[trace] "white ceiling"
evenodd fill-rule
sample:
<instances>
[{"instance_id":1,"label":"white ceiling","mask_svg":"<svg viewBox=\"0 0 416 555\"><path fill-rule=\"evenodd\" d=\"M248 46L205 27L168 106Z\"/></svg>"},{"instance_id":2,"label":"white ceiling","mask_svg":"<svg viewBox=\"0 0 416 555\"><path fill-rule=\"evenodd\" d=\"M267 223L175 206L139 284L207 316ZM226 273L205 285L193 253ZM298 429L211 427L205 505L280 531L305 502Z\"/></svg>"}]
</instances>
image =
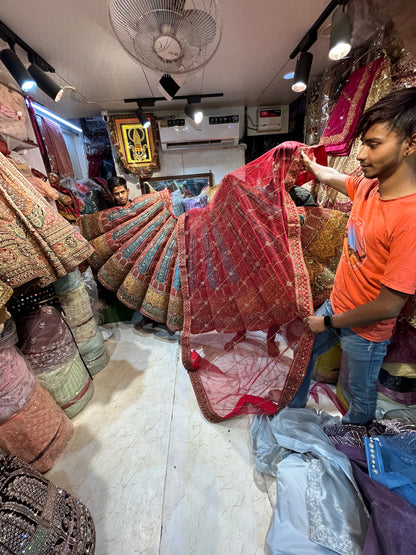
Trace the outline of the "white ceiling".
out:
<instances>
[{"instance_id":1,"label":"white ceiling","mask_svg":"<svg viewBox=\"0 0 416 555\"><path fill-rule=\"evenodd\" d=\"M157 85L161 75L144 68L130 58L113 34L109 19L106 0L1 0L0 20L57 70L54 78L57 82L75 87L80 94L66 93L60 103L54 103L40 90L33 95L36 100L66 118L82 117L99 115L102 110L115 111L130 111L135 105L123 103L124 98L160 97L161 93ZM291 82L283 80L283 74L294 69L295 60L289 60L289 55L329 3L329 0L218 0L222 14L223 24L222 38L216 54L204 69L190 76L177 94L184 95L224 92L223 98L204 100L205 105L231 105L260 106L288 104L298 96L291 91ZM324 24L311 51L314 55L312 74L320 74L328 63L328 38L323 32ZM157 102L157 109L181 108L185 101ZM0 81L15 84L6 69L0 64ZM26 65L27 60L23 51L16 49Z\"/></svg>"}]
</instances>

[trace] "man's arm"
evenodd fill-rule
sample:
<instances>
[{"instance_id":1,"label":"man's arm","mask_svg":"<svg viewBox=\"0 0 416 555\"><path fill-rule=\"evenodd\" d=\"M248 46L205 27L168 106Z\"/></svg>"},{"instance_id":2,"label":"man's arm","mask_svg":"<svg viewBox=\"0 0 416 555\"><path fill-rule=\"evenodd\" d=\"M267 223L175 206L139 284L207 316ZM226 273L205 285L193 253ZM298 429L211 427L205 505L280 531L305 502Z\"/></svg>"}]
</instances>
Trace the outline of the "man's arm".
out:
<instances>
[{"instance_id":1,"label":"man's arm","mask_svg":"<svg viewBox=\"0 0 416 555\"><path fill-rule=\"evenodd\" d=\"M406 302L408 298L407 294L382 286L380 292L376 299L349 311L332 315L333 327L339 328L344 327L349 328L366 326L385 319L396 318ZM318 333L325 330L324 321L324 317L311 316L303 320L307 330L313 333Z\"/></svg>"},{"instance_id":2,"label":"man's arm","mask_svg":"<svg viewBox=\"0 0 416 555\"><path fill-rule=\"evenodd\" d=\"M301 153L304 164L306 170L313 174L319 181L329 186L346 195L347 195L347 191L345 185L345 179L349 176L340 173L335 169L318 164L314 161L310 160L308 156L302 151Z\"/></svg>"}]
</instances>

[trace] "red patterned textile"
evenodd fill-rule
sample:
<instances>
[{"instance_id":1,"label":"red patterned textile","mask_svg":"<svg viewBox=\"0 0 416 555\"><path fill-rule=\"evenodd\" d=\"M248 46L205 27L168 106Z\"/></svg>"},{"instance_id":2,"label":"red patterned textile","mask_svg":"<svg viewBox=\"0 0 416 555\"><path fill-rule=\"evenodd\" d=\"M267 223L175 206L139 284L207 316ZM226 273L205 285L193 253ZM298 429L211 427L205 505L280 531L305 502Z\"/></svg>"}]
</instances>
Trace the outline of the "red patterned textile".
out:
<instances>
[{"instance_id":1,"label":"red patterned textile","mask_svg":"<svg viewBox=\"0 0 416 555\"><path fill-rule=\"evenodd\" d=\"M303 257L301 241L301 217L288 192L294 184L303 184L310 176L302 171L301 148L324 164L326 159L323 147L312 148L296 143L286 142L224 178L212 202L205 209L184 213L178 220L179 259L184 305L184 327L182 337L182 355L184 365L188 370L200 406L206 418L216 421L241 413L274 412L288 404L302 382L310 356L313 337L304 333L303 318L314 312L308 273Z\"/></svg>"},{"instance_id":2,"label":"red patterned textile","mask_svg":"<svg viewBox=\"0 0 416 555\"><path fill-rule=\"evenodd\" d=\"M177 219L173 216L170 190L163 191L135 198L126 208L114 208L81 217L80 224L83 235L90 240L95 252L90 258L91 267L99 270L97 276L100 282L108 289L116 292L119 299L127 306L133 309L141 309L144 314L156 321L166 323L173 332L182 328L182 298L180 292L180 284L174 279L177 263L176 228Z\"/></svg>"},{"instance_id":3,"label":"red patterned textile","mask_svg":"<svg viewBox=\"0 0 416 555\"><path fill-rule=\"evenodd\" d=\"M302 185L313 178L304 170L300 154L300 148L326 166L325 147L310 147L288 141L224 178L208 207L188 211L177 219L173 216L170 194L167 190L140 197L123 209L115 208L82 217L80 223L84 236L90 240L95 250L89 261L98 270L98 279L109 289L115 291L122 302L154 320L166 323L171 330L183 329L182 344L183 362L189 373L202 411L209 420L217 421L244 412L274 412L288 404L302 381L309 359L313 338L305 335L302 319L313 312L313 308L328 298L342 246L347 215L333 210L317 207L296 207L289 193L293 185Z\"/></svg>"},{"instance_id":4,"label":"red patterned textile","mask_svg":"<svg viewBox=\"0 0 416 555\"><path fill-rule=\"evenodd\" d=\"M58 175L62 179L68 177L74 177L74 172L68 150L59 125L45 117L40 117L43 137L47 150L52 171Z\"/></svg>"}]
</instances>

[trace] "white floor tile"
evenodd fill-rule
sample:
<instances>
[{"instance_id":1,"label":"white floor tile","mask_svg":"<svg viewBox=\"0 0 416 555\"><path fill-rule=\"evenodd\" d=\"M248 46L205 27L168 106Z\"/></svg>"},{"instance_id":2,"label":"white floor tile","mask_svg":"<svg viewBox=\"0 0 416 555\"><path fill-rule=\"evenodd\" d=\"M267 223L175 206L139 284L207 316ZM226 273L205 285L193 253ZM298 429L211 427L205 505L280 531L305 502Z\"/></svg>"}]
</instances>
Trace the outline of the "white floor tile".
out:
<instances>
[{"instance_id":1,"label":"white floor tile","mask_svg":"<svg viewBox=\"0 0 416 555\"><path fill-rule=\"evenodd\" d=\"M234 553L251 555L264 553L264 544L272 513L267 494L257 487L254 480L254 465L250 451L250 423L248 417L241 417L218 424L211 424L204 419L197 404L189 378L180 361L180 349L177 336L170 336L162 329L146 329L138 332L128 323L113 324L114 334L106 343L112 358L108 366L94 377L95 396L85 410L73 419L75 427L74 435L65 451L47 476L57 485L66 489L86 503L93 516L97 533L96 555L129 555L138 553L172 555L219 555Z\"/></svg>"}]
</instances>

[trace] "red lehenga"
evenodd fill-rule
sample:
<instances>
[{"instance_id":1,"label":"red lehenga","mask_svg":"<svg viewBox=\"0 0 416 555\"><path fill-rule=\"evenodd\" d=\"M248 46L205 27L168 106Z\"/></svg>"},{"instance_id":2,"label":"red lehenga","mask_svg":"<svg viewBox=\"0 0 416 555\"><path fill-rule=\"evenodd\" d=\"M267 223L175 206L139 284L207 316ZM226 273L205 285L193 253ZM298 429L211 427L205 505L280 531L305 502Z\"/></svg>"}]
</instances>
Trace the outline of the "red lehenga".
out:
<instances>
[{"instance_id":1,"label":"red lehenga","mask_svg":"<svg viewBox=\"0 0 416 555\"><path fill-rule=\"evenodd\" d=\"M98 277L105 286L117 292L119 299L158 321L164 321L172 329L182 329L182 359L191 379L200 408L207 419L217 421L242 413L275 412L288 404L303 380L314 338L304 333L303 318L313 313L313 308L328 297L340 253L347 216L337 211L315 207L296 207L288 192L294 185L301 185L314 177L302 170L301 147L322 164L327 164L324 147L310 147L289 141L270 151L258 159L225 176L211 203L205 208L191 210L174 219L168 191L138 197L128 209L113 209L81 218L81 226L87 238L96 237L92 242L96 251L90 261L98 269Z\"/></svg>"}]
</instances>

